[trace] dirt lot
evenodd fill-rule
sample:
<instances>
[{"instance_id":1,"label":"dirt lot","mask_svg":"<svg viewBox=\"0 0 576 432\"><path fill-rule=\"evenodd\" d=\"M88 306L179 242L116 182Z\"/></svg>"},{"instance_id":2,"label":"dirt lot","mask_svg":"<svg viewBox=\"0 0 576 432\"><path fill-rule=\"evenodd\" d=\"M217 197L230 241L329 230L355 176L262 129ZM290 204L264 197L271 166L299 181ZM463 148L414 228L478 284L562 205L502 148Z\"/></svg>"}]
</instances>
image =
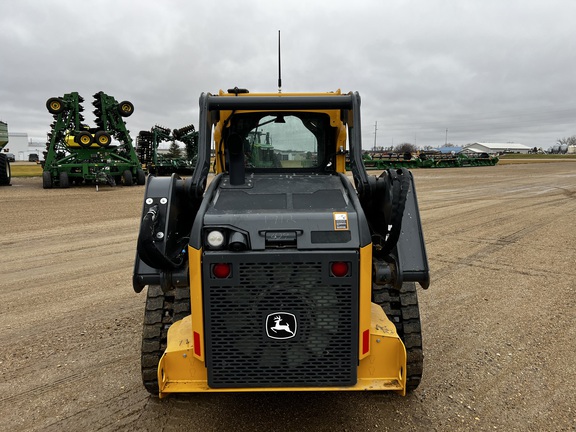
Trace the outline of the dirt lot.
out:
<instances>
[{"instance_id":1,"label":"dirt lot","mask_svg":"<svg viewBox=\"0 0 576 432\"><path fill-rule=\"evenodd\" d=\"M11 187L0 188L0 221L2 225L0 275L0 416L3 430L77 431L81 430L218 431L364 430L425 431L576 431L576 341L576 227L576 162L554 163L477 168L414 170L432 274L431 289L419 291L425 346L425 374L421 386L408 397L373 393L205 394L173 396L161 401L149 396L140 383L139 346L145 294L135 294L130 286L143 187L102 187L98 193L91 187L43 190L40 178L16 178Z\"/></svg>"}]
</instances>

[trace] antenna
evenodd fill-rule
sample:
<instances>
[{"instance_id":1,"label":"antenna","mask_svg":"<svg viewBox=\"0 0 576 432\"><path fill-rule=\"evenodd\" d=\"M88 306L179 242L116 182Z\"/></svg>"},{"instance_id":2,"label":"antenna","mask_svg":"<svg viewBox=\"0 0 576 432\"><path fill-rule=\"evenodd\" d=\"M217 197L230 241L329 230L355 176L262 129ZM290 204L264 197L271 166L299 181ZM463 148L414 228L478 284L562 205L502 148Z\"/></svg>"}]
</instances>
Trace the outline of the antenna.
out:
<instances>
[{"instance_id":1,"label":"antenna","mask_svg":"<svg viewBox=\"0 0 576 432\"><path fill-rule=\"evenodd\" d=\"M278 32L278 92L281 93L282 82L281 79L281 54L280 35L280 29Z\"/></svg>"}]
</instances>

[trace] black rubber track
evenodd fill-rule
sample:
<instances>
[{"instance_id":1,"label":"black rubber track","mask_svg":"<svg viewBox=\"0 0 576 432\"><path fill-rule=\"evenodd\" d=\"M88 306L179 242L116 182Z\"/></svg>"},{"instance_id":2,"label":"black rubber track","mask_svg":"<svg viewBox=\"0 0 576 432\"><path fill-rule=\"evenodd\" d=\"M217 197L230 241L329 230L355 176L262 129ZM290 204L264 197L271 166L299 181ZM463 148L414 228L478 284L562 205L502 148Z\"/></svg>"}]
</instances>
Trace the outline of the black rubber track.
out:
<instances>
[{"instance_id":1,"label":"black rubber track","mask_svg":"<svg viewBox=\"0 0 576 432\"><path fill-rule=\"evenodd\" d=\"M394 323L398 333L405 346L407 354L407 391L411 391L416 389L420 383L423 371L423 356L421 326L416 286L415 282L403 283L401 290L397 290L390 286L381 286L373 285L372 297L372 301L382 306L389 319Z\"/></svg>"},{"instance_id":2,"label":"black rubber track","mask_svg":"<svg viewBox=\"0 0 576 432\"><path fill-rule=\"evenodd\" d=\"M168 330L172 324L190 314L190 303L189 288L185 287L173 289L166 293L157 285L149 285L147 291L147 298L146 302L142 337L141 360L141 368L143 384L147 391L153 395L158 396L159 390L157 378L158 363L166 347Z\"/></svg>"}]
</instances>

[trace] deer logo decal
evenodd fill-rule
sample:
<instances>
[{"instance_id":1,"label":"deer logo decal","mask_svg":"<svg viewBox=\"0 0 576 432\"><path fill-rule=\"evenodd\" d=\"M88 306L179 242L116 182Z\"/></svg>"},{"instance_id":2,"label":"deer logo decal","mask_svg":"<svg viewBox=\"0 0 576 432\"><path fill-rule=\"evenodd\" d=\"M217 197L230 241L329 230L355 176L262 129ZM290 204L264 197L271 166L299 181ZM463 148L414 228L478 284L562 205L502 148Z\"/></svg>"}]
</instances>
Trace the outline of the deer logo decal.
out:
<instances>
[{"instance_id":1,"label":"deer logo decal","mask_svg":"<svg viewBox=\"0 0 576 432\"><path fill-rule=\"evenodd\" d=\"M274 339L280 339L280 340L292 338L296 336L297 328L297 322L296 317L294 314L286 312L274 312L276 313L269 314L266 319L266 333L269 338Z\"/></svg>"}]
</instances>

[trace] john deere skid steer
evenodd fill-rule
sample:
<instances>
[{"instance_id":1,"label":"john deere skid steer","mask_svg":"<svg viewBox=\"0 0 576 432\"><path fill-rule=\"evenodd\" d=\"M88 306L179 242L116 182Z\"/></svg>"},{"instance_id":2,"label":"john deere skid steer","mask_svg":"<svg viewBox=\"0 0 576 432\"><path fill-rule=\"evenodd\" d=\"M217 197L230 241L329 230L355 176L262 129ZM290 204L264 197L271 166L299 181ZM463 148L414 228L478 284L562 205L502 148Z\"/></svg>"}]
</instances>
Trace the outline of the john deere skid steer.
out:
<instances>
[{"instance_id":1,"label":"john deere skid steer","mask_svg":"<svg viewBox=\"0 0 576 432\"><path fill-rule=\"evenodd\" d=\"M429 271L413 176L407 169L389 169L377 176L368 176L362 162L360 99L359 93L251 93L239 88L200 96L198 163L190 178L150 176L146 188L132 285L137 293L147 287L142 346L142 377L146 390L161 397L178 392L243 391L393 390L403 395L418 386L422 375L423 360L421 330L416 286L429 287ZM348 158L354 185L345 172ZM212 164L216 175L209 174Z\"/></svg>"}]
</instances>

